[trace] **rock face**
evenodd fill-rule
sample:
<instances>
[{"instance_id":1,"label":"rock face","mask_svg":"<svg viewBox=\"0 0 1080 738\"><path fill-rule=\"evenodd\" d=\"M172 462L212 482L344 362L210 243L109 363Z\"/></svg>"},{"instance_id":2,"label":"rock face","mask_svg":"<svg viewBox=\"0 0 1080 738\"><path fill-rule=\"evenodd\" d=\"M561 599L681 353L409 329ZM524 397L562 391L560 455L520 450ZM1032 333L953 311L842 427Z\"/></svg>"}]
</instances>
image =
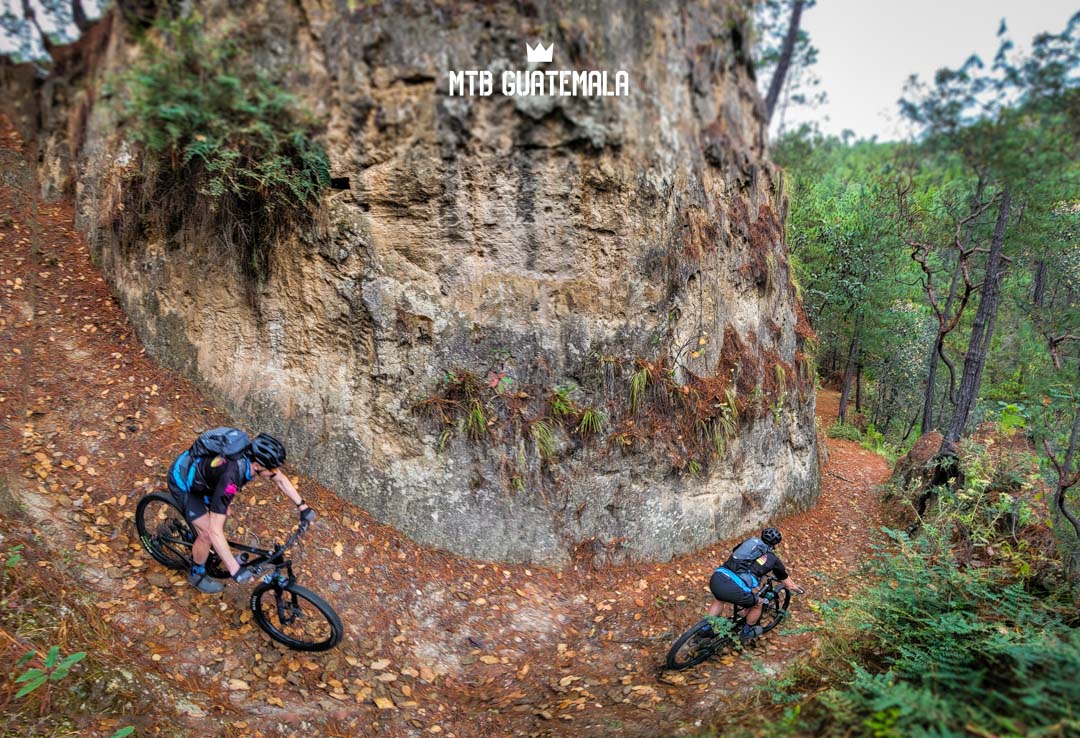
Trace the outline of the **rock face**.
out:
<instances>
[{"instance_id":1,"label":"rock face","mask_svg":"<svg viewBox=\"0 0 1080 738\"><path fill-rule=\"evenodd\" d=\"M111 105L95 99L103 71L125 68L137 54L117 18L77 55L94 60L43 103L61 123L41 133L42 169L54 192L72 190L103 269L147 346L161 361L197 378L254 430L266 429L287 439L291 462L417 540L479 558L562 563L575 554L662 559L759 526L780 512L810 506L819 492L810 372L801 350L809 333L791 279L783 237L780 177L762 154L762 121L748 63L746 9L734 3L630 3L602 0L560 13L558 3L530 2L495 12L490 4L412 2L385 9L378 4L301 0L295 2L207 3L208 28L243 27L254 58L326 123L325 144L334 177L349 177L351 189L324 196L318 229L274 246L268 280L244 286L236 265L187 232L143 232L115 227L140 153L122 140ZM507 97L499 94L499 71L526 68L525 41L554 43L554 62L534 68L627 70L630 94L617 97ZM589 405L603 413L603 429L592 435L580 430L580 413L565 418L550 411L553 392L572 383L578 410ZM489 97L448 96L449 70L494 70L496 93ZM726 396L734 431L707 456L689 435L714 426ZM448 393L453 380L475 375L485 426L468 426L469 400Z\"/></svg>"}]
</instances>

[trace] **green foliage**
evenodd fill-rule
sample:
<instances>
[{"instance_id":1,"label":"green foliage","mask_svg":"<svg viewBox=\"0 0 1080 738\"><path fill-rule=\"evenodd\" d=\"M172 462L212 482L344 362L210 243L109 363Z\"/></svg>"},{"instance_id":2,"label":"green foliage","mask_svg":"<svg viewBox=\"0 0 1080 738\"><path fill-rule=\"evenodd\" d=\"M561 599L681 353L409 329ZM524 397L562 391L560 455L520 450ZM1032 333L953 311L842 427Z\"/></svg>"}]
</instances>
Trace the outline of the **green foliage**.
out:
<instances>
[{"instance_id":1,"label":"green foliage","mask_svg":"<svg viewBox=\"0 0 1080 738\"><path fill-rule=\"evenodd\" d=\"M552 392L551 399L551 410L554 417L558 419L565 418L578 415L578 409L571 397L576 388L574 385L561 385Z\"/></svg>"},{"instance_id":2,"label":"green foliage","mask_svg":"<svg viewBox=\"0 0 1080 738\"><path fill-rule=\"evenodd\" d=\"M221 222L221 241L241 250L242 266L257 276L266 276L269 242L292 224L304 221L329 183L328 157L313 139L315 123L295 110L295 100L245 60L238 40L212 38L197 12L185 18L158 21L145 38L143 52L134 66L119 78L128 137L141 144L148 160L155 163L159 176L157 198L151 205L160 209L205 207ZM182 209L176 214L182 218L192 215ZM192 189L203 201L191 200Z\"/></svg>"},{"instance_id":3,"label":"green foliage","mask_svg":"<svg viewBox=\"0 0 1080 738\"><path fill-rule=\"evenodd\" d=\"M1034 554L1024 549L1013 551L1022 542L1018 535L1021 529L1038 521L1029 501L1021 492L1038 484L1037 464L1029 454L1000 454L995 461L985 446L966 440L961 447L960 459L961 481L952 487L937 489L934 507L926 513L936 519L948 522L954 540L963 544L986 547L996 540L1003 563L1028 571Z\"/></svg>"},{"instance_id":4,"label":"green foliage","mask_svg":"<svg viewBox=\"0 0 1080 738\"><path fill-rule=\"evenodd\" d=\"M550 459L555 456L556 446L554 433L551 425L544 420L535 420L530 427L530 432L537 449L541 457L545 459Z\"/></svg>"},{"instance_id":5,"label":"green foliage","mask_svg":"<svg viewBox=\"0 0 1080 738\"><path fill-rule=\"evenodd\" d=\"M596 435L602 432L606 419L605 413L593 407L587 407L582 411L580 421L576 429L578 433L584 436Z\"/></svg>"},{"instance_id":6,"label":"green foliage","mask_svg":"<svg viewBox=\"0 0 1080 738\"><path fill-rule=\"evenodd\" d=\"M465 426L466 432L471 439L477 440L485 436L487 432L488 420L484 407L479 399L472 399L469 403L465 418Z\"/></svg>"},{"instance_id":7,"label":"green foliage","mask_svg":"<svg viewBox=\"0 0 1080 738\"><path fill-rule=\"evenodd\" d=\"M827 437L860 442L862 441L862 433L855 425L837 422L829 426L826 431Z\"/></svg>"},{"instance_id":8,"label":"green foliage","mask_svg":"<svg viewBox=\"0 0 1080 738\"><path fill-rule=\"evenodd\" d=\"M87 653L83 650L60 659L60 646L54 644L48 651L44 658L43 668L31 668L18 677L14 679L14 683L23 685L16 694L16 698L24 697L45 684L49 681L56 682L66 677L73 666L86 657ZM25 664L37 655L35 651L30 651L20 659L19 664Z\"/></svg>"},{"instance_id":9,"label":"green foliage","mask_svg":"<svg viewBox=\"0 0 1080 738\"><path fill-rule=\"evenodd\" d=\"M962 569L939 544L943 531L916 540L889 530L895 544L872 560L868 585L848 600L823 609L828 634L823 657L814 665L818 675L835 684L805 704L798 718L773 733L791 735L828 728L830 734L906 736L1027 735L1063 735L1080 729L1080 683L1074 677L1080 666L1080 631L1067 625L1065 604L1027 590L1024 582L1003 568Z\"/></svg>"},{"instance_id":10,"label":"green foliage","mask_svg":"<svg viewBox=\"0 0 1080 738\"><path fill-rule=\"evenodd\" d=\"M999 402L999 416L998 423L1000 431L1007 435L1011 435L1018 430L1022 430L1026 427L1027 419L1024 413L1024 406L1012 403Z\"/></svg>"},{"instance_id":11,"label":"green foliage","mask_svg":"<svg viewBox=\"0 0 1080 738\"><path fill-rule=\"evenodd\" d=\"M646 389L649 383L649 371L647 367L642 366L631 375L629 394L630 410L631 413L636 413L644 397Z\"/></svg>"}]
</instances>

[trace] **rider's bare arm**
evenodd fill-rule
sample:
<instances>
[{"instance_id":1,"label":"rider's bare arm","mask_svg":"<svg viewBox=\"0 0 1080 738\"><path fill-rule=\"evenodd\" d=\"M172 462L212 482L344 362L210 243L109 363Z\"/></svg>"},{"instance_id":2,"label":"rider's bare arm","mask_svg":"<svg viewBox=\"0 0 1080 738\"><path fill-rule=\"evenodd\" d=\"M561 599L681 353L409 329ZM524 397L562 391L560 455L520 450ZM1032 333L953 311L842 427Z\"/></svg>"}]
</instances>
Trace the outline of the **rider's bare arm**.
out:
<instances>
[{"instance_id":1,"label":"rider's bare arm","mask_svg":"<svg viewBox=\"0 0 1080 738\"><path fill-rule=\"evenodd\" d=\"M296 505L298 505L301 512L309 507L303 502L302 498L295 488L288 476L282 472L278 471L272 478L278 489Z\"/></svg>"},{"instance_id":2,"label":"rider's bare arm","mask_svg":"<svg viewBox=\"0 0 1080 738\"><path fill-rule=\"evenodd\" d=\"M230 575L234 575L240 569L240 565L232 554L224 531L224 526L227 515L221 513L209 512L209 518L210 538L212 547L228 570Z\"/></svg>"},{"instance_id":3,"label":"rider's bare arm","mask_svg":"<svg viewBox=\"0 0 1080 738\"><path fill-rule=\"evenodd\" d=\"M797 594L802 594L805 590L796 584L793 579L789 575L789 577L781 581L783 585L793 592Z\"/></svg>"}]
</instances>

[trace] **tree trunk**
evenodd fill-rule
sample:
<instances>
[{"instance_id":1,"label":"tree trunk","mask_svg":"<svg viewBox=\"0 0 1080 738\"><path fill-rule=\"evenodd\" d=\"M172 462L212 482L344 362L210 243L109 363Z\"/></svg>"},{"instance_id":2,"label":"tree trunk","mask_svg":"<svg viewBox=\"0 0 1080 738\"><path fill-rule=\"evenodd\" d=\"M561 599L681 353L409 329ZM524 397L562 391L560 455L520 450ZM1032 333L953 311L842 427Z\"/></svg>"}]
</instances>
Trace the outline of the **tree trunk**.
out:
<instances>
[{"instance_id":1,"label":"tree trunk","mask_svg":"<svg viewBox=\"0 0 1080 738\"><path fill-rule=\"evenodd\" d=\"M1047 266L1045 261L1039 260L1036 264L1034 272L1032 300L1035 307L1042 307L1044 302L1046 286Z\"/></svg>"},{"instance_id":2,"label":"tree trunk","mask_svg":"<svg viewBox=\"0 0 1080 738\"><path fill-rule=\"evenodd\" d=\"M919 413L915 414L908 425L904 435L901 440L902 443L906 441L910 435L915 425L919 418Z\"/></svg>"},{"instance_id":3,"label":"tree trunk","mask_svg":"<svg viewBox=\"0 0 1080 738\"><path fill-rule=\"evenodd\" d=\"M798 36L799 26L804 3L805 0L794 0L789 27L783 43L779 60L770 83L766 99L766 126L770 122L791 61Z\"/></svg>"},{"instance_id":4,"label":"tree trunk","mask_svg":"<svg viewBox=\"0 0 1080 738\"><path fill-rule=\"evenodd\" d=\"M862 362L860 361L857 366L856 370L855 385L855 408L856 412L862 412L862 387L861 382L862 366Z\"/></svg>"},{"instance_id":5,"label":"tree trunk","mask_svg":"<svg viewBox=\"0 0 1080 738\"><path fill-rule=\"evenodd\" d=\"M955 410L942 444L942 453L961 437L977 398L979 385L1000 298L1000 278L1003 271L1001 263L1001 252L1003 247L1011 199L1007 190L1002 197L989 253L987 258L981 298L974 320L964 361L964 369Z\"/></svg>"},{"instance_id":6,"label":"tree trunk","mask_svg":"<svg viewBox=\"0 0 1080 738\"><path fill-rule=\"evenodd\" d=\"M841 423L845 423L846 409L850 392L852 376L853 378L859 347L858 325L855 334L852 338L849 347L848 357L841 388L838 419Z\"/></svg>"},{"instance_id":7,"label":"tree trunk","mask_svg":"<svg viewBox=\"0 0 1080 738\"><path fill-rule=\"evenodd\" d=\"M934 401L936 390L936 377L939 359L943 356L945 338L947 334L944 330L945 324L949 320L955 298L962 269L961 259L958 255L954 268L949 291L943 313L943 322L939 324L938 331L933 343L929 359L929 365L927 383L922 414L923 418L920 432L924 434L933 430L934 416ZM952 372L950 366L950 387L953 381Z\"/></svg>"},{"instance_id":8,"label":"tree trunk","mask_svg":"<svg viewBox=\"0 0 1080 738\"><path fill-rule=\"evenodd\" d=\"M1072 524L1078 538L1080 538L1080 520L1067 508L1065 497L1067 490L1077 482L1077 475L1072 470L1073 459L1076 451L1080 434L1080 411L1074 415L1068 448L1065 455L1063 465L1057 469L1058 473L1057 491L1055 497L1055 504L1060 513Z\"/></svg>"}]
</instances>

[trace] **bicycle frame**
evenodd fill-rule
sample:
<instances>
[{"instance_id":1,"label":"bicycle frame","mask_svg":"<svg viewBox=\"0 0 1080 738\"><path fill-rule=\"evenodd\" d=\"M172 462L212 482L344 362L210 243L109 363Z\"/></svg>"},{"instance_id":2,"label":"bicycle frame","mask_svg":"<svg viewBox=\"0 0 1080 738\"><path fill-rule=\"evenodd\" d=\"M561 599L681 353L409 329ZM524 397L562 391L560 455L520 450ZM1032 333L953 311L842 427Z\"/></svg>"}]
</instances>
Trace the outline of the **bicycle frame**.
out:
<instances>
[{"instance_id":1,"label":"bicycle frame","mask_svg":"<svg viewBox=\"0 0 1080 738\"><path fill-rule=\"evenodd\" d=\"M273 574L268 573L262 578L266 583L270 583L276 578L280 578L279 572L284 568L287 572L287 576L282 579L290 583L297 581L292 569L292 560L283 558L285 553L306 532L308 527L307 523L301 523L284 544L280 544L271 550L261 549L256 547L229 541L230 549L255 554L255 558L247 560L244 565L251 569L254 576L259 577L265 571L272 567Z\"/></svg>"}]
</instances>

